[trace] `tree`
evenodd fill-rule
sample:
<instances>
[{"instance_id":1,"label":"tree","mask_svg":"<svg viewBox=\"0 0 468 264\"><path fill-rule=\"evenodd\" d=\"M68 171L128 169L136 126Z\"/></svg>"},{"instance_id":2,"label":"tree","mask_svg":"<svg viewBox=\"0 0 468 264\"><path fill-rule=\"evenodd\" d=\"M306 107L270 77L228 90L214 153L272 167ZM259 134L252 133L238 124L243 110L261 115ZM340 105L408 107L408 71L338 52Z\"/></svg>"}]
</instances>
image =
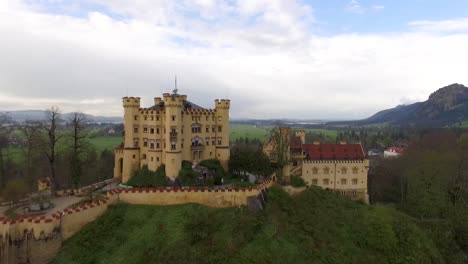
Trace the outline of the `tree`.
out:
<instances>
[{"instance_id":1,"label":"tree","mask_svg":"<svg viewBox=\"0 0 468 264\"><path fill-rule=\"evenodd\" d=\"M12 122L12 120L10 116L6 113L0 113L0 189L4 187L6 179L6 173L5 156L4 151L8 148L9 144L9 139L11 131L11 130L8 126L8 124Z\"/></svg>"},{"instance_id":2,"label":"tree","mask_svg":"<svg viewBox=\"0 0 468 264\"><path fill-rule=\"evenodd\" d=\"M72 182L75 186L79 185L82 174L82 167L85 162L85 157L87 142L88 133L87 129L89 121L86 118L84 114L76 112L72 114L70 121L72 128L71 138L72 140L70 160L70 166Z\"/></svg>"},{"instance_id":3,"label":"tree","mask_svg":"<svg viewBox=\"0 0 468 264\"><path fill-rule=\"evenodd\" d=\"M24 125L19 128L21 132L23 137L23 154L25 158L25 173L27 178L30 182L29 187L33 188L36 179L33 175L35 170L34 162L38 157L39 146L41 145L41 123L33 121L26 121Z\"/></svg>"},{"instance_id":4,"label":"tree","mask_svg":"<svg viewBox=\"0 0 468 264\"><path fill-rule=\"evenodd\" d=\"M289 130L280 127L276 127L271 130L271 138L275 141L274 149L274 153L275 159L277 163L277 176L280 183L283 179L283 170L285 166L289 163L290 155L289 151L290 145L289 138L290 140Z\"/></svg>"},{"instance_id":5,"label":"tree","mask_svg":"<svg viewBox=\"0 0 468 264\"><path fill-rule=\"evenodd\" d=\"M47 110L47 121L43 126L43 130L47 137L47 147L45 151L45 154L48 160L50 170L50 174L51 184L50 189L52 196L56 196L55 195L56 190L60 187L56 174L55 162L56 160L57 151L56 149L58 141L62 138L62 135L59 135L58 127L61 120L61 115L60 110L57 106L53 106Z\"/></svg>"}]
</instances>

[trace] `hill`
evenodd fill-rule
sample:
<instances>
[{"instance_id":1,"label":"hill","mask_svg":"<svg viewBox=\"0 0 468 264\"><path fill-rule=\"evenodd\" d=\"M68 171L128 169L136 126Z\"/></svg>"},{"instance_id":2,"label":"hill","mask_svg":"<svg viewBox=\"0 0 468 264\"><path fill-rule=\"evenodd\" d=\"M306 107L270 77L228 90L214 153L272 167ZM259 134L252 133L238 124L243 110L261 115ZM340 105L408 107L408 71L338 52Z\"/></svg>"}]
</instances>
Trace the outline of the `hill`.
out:
<instances>
[{"instance_id":1,"label":"hill","mask_svg":"<svg viewBox=\"0 0 468 264\"><path fill-rule=\"evenodd\" d=\"M19 122L23 122L27 120L31 120L38 121L45 120L47 116L45 110L20 110L16 111L3 111L9 114L13 121ZM88 114L84 114L87 119L93 122L102 123L123 123L123 117L114 117L96 116ZM72 113L63 113L61 117L65 120L70 120Z\"/></svg>"},{"instance_id":2,"label":"hill","mask_svg":"<svg viewBox=\"0 0 468 264\"><path fill-rule=\"evenodd\" d=\"M326 124L333 125L369 125L382 123L399 124L403 125L408 124L412 124L431 127L441 127L460 124L468 120L468 88L460 84L453 84L439 89L430 95L427 101L406 105L400 105L394 108L381 111L366 119L346 122L331 122Z\"/></svg>"},{"instance_id":3,"label":"hill","mask_svg":"<svg viewBox=\"0 0 468 264\"><path fill-rule=\"evenodd\" d=\"M353 202L334 193L317 188L309 189L298 195L291 197L279 187L269 189L267 209L258 213L249 212L246 208L215 209L193 204L173 206L151 206L119 205L113 207L104 215L64 243L63 247L53 263L247 263L444 263L443 258L433 243L411 219L393 209L380 206L369 206Z\"/></svg>"}]
</instances>

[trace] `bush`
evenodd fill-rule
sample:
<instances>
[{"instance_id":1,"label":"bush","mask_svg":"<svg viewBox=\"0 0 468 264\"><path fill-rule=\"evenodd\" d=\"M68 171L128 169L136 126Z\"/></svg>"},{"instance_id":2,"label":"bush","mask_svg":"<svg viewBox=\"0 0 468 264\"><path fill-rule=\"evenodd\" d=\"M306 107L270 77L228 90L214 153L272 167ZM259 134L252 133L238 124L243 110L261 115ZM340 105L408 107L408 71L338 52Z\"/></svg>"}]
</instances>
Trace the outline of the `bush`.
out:
<instances>
[{"instance_id":1,"label":"bush","mask_svg":"<svg viewBox=\"0 0 468 264\"><path fill-rule=\"evenodd\" d=\"M305 183L303 179L301 178L303 177L297 176L292 176L290 182L291 186L296 187L300 187L305 186Z\"/></svg>"},{"instance_id":2,"label":"bush","mask_svg":"<svg viewBox=\"0 0 468 264\"><path fill-rule=\"evenodd\" d=\"M219 160L214 159L210 159L208 160L204 160L199 163L200 166L202 166L206 167L211 170L215 170L216 175L219 180L226 175L225 174L224 168L221 165Z\"/></svg>"},{"instance_id":3,"label":"bush","mask_svg":"<svg viewBox=\"0 0 468 264\"><path fill-rule=\"evenodd\" d=\"M134 174L126 184L131 186L138 187L162 187L167 186L168 181L166 176L165 173L165 167L166 166L162 165L155 171L156 172L149 170L147 166L143 166L140 170L134 173Z\"/></svg>"},{"instance_id":4,"label":"bush","mask_svg":"<svg viewBox=\"0 0 468 264\"><path fill-rule=\"evenodd\" d=\"M27 192L27 189L25 184L23 180L19 179L15 179L8 182L7 183L4 189L2 196L5 200L10 201L15 201L19 200L24 197Z\"/></svg>"},{"instance_id":5,"label":"bush","mask_svg":"<svg viewBox=\"0 0 468 264\"><path fill-rule=\"evenodd\" d=\"M197 185L197 178L199 175L197 172L192 169L192 165L191 162L187 161L183 161L182 164L182 168L179 173L177 180L181 186L192 186Z\"/></svg>"}]
</instances>

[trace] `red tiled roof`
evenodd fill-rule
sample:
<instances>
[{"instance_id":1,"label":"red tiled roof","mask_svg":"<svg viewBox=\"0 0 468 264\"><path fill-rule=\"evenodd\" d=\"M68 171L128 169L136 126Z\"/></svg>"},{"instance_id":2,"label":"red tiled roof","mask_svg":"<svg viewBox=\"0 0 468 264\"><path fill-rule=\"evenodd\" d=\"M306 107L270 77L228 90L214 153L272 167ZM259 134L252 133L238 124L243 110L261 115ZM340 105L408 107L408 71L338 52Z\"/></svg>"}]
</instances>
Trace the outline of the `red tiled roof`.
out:
<instances>
[{"instance_id":1,"label":"red tiled roof","mask_svg":"<svg viewBox=\"0 0 468 264\"><path fill-rule=\"evenodd\" d=\"M301 148L302 146L302 142L300 137L291 137L290 140L290 148Z\"/></svg>"},{"instance_id":2,"label":"red tiled roof","mask_svg":"<svg viewBox=\"0 0 468 264\"><path fill-rule=\"evenodd\" d=\"M311 159L365 159L365 154L361 144L303 144L303 150L306 154L306 158Z\"/></svg>"},{"instance_id":3,"label":"red tiled roof","mask_svg":"<svg viewBox=\"0 0 468 264\"><path fill-rule=\"evenodd\" d=\"M403 148L395 147L389 147L391 148L387 148L385 151L398 153L401 154L405 151L404 150Z\"/></svg>"}]
</instances>

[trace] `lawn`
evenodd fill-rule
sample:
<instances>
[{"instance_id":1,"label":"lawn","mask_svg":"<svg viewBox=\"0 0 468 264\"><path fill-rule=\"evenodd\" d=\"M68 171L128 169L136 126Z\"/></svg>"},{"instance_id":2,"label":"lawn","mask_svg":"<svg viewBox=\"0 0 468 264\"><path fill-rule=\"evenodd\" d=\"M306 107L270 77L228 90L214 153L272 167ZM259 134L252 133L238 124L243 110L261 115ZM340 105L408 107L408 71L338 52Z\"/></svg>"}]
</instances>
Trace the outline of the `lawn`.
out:
<instances>
[{"instance_id":1,"label":"lawn","mask_svg":"<svg viewBox=\"0 0 468 264\"><path fill-rule=\"evenodd\" d=\"M123 137L121 136L102 136L100 137L91 138L90 140L91 144L95 147L98 153L99 153L104 150L109 150L113 151L115 147L119 146L123 141Z\"/></svg>"},{"instance_id":2,"label":"lawn","mask_svg":"<svg viewBox=\"0 0 468 264\"><path fill-rule=\"evenodd\" d=\"M304 130L308 133L323 134L324 136L334 140L336 139L338 133L337 130L325 129L306 129Z\"/></svg>"}]
</instances>

